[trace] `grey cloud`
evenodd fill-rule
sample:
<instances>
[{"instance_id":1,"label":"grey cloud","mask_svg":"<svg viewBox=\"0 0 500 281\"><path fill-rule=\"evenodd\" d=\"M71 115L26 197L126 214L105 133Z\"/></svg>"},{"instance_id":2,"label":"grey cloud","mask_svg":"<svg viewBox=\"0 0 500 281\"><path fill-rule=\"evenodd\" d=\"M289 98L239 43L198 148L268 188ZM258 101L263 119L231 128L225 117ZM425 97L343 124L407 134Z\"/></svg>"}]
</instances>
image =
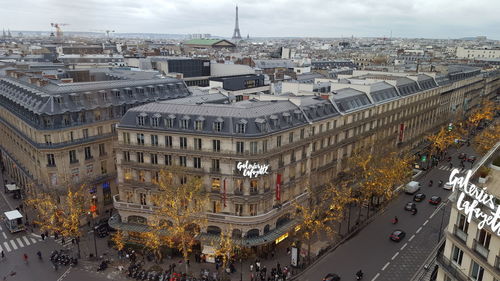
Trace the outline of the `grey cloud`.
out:
<instances>
[{"instance_id":1,"label":"grey cloud","mask_svg":"<svg viewBox=\"0 0 500 281\"><path fill-rule=\"evenodd\" d=\"M34 0L14 1L0 0L2 7L0 14L0 28L4 27L16 30L50 30L49 22L65 22L70 24L65 30L84 31L114 29L118 32L189 33L209 33L221 36L231 36L234 23L234 7L237 3L240 8L240 28L243 35L248 33L252 36L299 36L320 37L357 36L387 36L392 29L394 36L417 37L452 38L477 35L484 35L500 40L500 18L497 13L500 9L500 1L494 0L331 0L241 0L237 2L225 0L113 0Z\"/></svg>"}]
</instances>

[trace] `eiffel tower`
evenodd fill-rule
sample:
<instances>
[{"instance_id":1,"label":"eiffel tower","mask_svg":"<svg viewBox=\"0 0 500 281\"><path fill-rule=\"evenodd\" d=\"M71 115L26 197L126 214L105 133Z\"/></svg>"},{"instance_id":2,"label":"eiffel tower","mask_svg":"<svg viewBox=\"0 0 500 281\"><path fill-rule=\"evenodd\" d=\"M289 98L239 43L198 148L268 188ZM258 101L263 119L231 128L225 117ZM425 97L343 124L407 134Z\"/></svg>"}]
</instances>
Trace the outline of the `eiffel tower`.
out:
<instances>
[{"instance_id":1,"label":"eiffel tower","mask_svg":"<svg viewBox=\"0 0 500 281\"><path fill-rule=\"evenodd\" d=\"M234 40L240 40L242 39L239 28L238 17L238 6L236 6L236 15L235 26L232 38Z\"/></svg>"}]
</instances>

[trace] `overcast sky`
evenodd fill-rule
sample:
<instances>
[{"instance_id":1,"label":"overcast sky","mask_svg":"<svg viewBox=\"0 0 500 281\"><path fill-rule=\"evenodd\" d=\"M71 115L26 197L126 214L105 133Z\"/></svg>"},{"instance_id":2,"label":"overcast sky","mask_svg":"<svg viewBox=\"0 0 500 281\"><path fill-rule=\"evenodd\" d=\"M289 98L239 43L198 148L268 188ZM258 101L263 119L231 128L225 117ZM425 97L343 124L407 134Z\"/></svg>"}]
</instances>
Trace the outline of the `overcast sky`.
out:
<instances>
[{"instance_id":1,"label":"overcast sky","mask_svg":"<svg viewBox=\"0 0 500 281\"><path fill-rule=\"evenodd\" d=\"M72 31L94 31L112 29L120 32L188 34L192 33L209 33L213 35L231 37L234 28L235 4L239 6L240 29L242 36L293 36L310 37L371 36L376 37L389 36L391 31L394 37L456 38L483 35L493 39L500 39L500 0L260 0L241 0L237 1L215 0L0 0L0 28L19 30L49 31L51 22L68 23L63 30Z\"/></svg>"}]
</instances>

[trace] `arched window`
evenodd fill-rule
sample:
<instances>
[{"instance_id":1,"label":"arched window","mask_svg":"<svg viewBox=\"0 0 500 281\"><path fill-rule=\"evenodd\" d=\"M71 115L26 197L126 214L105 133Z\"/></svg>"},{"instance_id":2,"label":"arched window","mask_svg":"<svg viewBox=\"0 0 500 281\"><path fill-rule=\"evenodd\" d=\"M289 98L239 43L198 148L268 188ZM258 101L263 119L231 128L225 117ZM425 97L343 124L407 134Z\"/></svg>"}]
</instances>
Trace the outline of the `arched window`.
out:
<instances>
[{"instance_id":1,"label":"arched window","mask_svg":"<svg viewBox=\"0 0 500 281\"><path fill-rule=\"evenodd\" d=\"M207 233L209 234L220 235L221 233L221 229L219 227L215 226L208 226L207 229Z\"/></svg>"},{"instance_id":2,"label":"arched window","mask_svg":"<svg viewBox=\"0 0 500 281\"><path fill-rule=\"evenodd\" d=\"M246 237L249 238L259 237L259 230L257 229L252 229L248 231Z\"/></svg>"}]
</instances>

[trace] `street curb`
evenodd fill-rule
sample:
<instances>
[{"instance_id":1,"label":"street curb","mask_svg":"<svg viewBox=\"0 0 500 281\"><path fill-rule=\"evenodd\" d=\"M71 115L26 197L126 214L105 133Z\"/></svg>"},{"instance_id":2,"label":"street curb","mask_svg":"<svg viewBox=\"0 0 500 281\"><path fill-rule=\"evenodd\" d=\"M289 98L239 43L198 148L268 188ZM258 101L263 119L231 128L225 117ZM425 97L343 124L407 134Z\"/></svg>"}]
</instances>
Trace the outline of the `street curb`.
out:
<instances>
[{"instance_id":1,"label":"street curb","mask_svg":"<svg viewBox=\"0 0 500 281\"><path fill-rule=\"evenodd\" d=\"M311 267L315 265L320 261L324 259L329 254L338 248L338 247L346 242L356 235L364 228L369 224L377 217L383 214L387 210L387 206L386 206L380 210L371 217L358 226L359 227L343 238L337 243L332 246L329 250L322 254L319 258L314 261L309 265L308 265L306 269L293 276L289 279L287 280L295 280L300 277L308 271Z\"/></svg>"}]
</instances>

